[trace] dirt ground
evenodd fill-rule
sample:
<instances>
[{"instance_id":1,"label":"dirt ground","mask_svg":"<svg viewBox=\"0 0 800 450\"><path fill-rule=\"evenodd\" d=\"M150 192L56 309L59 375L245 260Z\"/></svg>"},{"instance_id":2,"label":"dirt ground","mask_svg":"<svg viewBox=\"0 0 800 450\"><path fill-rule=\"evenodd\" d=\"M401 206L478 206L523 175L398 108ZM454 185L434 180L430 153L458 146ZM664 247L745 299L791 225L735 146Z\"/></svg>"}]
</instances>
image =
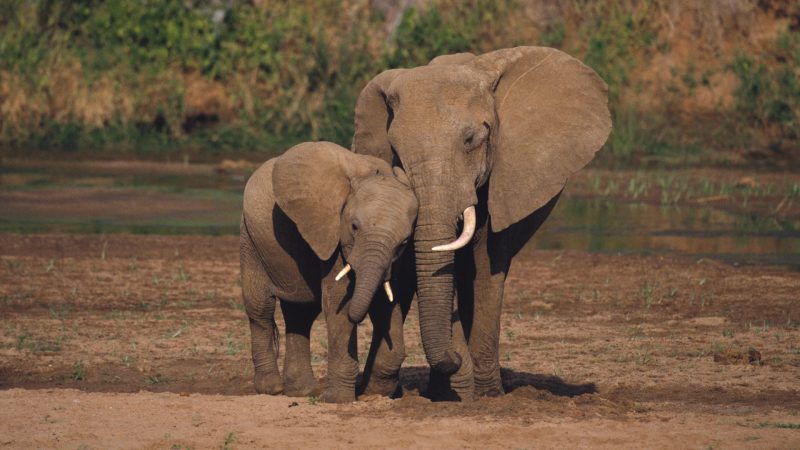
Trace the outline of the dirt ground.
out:
<instances>
[{"instance_id":1,"label":"dirt ground","mask_svg":"<svg viewBox=\"0 0 800 450\"><path fill-rule=\"evenodd\" d=\"M241 305L236 237L100 235L0 235L0 448L200 448L311 447L334 448L394 447L445 448L800 448L800 273L779 266L736 267L708 259L653 256L609 255L553 251L525 251L516 261L507 285L501 332L501 360L507 395L468 404L432 403L424 397L427 370L420 344L416 312L412 310L406 325L408 356L401 374L405 395L395 400L372 396L347 405L324 405L316 398L253 395L248 329ZM324 323L316 323L312 340L313 366L318 378L325 376L326 350ZM364 360L369 326L359 328L360 355Z\"/></svg>"}]
</instances>

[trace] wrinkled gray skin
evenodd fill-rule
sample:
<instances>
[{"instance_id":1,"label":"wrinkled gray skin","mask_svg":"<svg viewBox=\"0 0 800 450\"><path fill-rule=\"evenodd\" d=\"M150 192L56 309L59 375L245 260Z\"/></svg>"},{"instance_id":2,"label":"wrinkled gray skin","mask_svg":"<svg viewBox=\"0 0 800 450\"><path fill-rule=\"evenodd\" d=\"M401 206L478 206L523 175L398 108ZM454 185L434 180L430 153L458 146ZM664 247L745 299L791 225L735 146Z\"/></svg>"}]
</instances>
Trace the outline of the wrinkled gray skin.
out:
<instances>
[{"instance_id":1,"label":"wrinkled gray skin","mask_svg":"<svg viewBox=\"0 0 800 450\"><path fill-rule=\"evenodd\" d=\"M500 317L504 284L513 256L534 234L553 207L569 176L589 162L606 140L612 126L607 105L607 86L594 72L579 61L555 49L539 47L519 47L491 52L483 55L461 54L440 56L424 67L388 70L375 77L361 93L356 106L353 152L372 155L405 169L420 204L414 235L415 264L421 335L426 356L432 370L429 391L433 398L469 400L476 395L502 395L499 360ZM477 210L477 226L473 239L461 250L436 252L432 247L454 241L459 231L459 215L470 205Z\"/></svg>"},{"instance_id":2,"label":"wrinkled gray skin","mask_svg":"<svg viewBox=\"0 0 800 450\"><path fill-rule=\"evenodd\" d=\"M268 161L253 173L245 188L242 220L240 228L240 250L243 298L250 324L256 391L260 393L304 396L318 392L310 363L309 332L321 308L325 313L328 335L328 383L322 395L324 402L347 402L355 400L355 386L358 367L355 326L369 311L376 323L370 366L364 382L384 391L391 391L404 355L402 336L402 312L398 303L389 304L381 285L391 279L391 268L411 233L417 212L417 202L403 172L376 158L353 153L332 143L318 142L297 145L278 157ZM274 316L276 300L280 302L286 325L286 354L282 381L277 365L277 334ZM353 270L339 282L333 280L347 262ZM390 331L389 323L397 324Z\"/></svg>"}]
</instances>

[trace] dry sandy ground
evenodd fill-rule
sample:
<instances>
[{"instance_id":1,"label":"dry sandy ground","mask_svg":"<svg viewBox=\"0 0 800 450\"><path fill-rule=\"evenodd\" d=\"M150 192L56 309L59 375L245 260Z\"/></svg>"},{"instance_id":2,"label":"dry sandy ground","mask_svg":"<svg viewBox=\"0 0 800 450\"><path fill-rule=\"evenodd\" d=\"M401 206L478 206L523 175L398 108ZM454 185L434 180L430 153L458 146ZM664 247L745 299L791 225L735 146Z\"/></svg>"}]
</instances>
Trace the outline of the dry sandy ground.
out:
<instances>
[{"instance_id":1,"label":"dry sandy ground","mask_svg":"<svg viewBox=\"0 0 800 450\"><path fill-rule=\"evenodd\" d=\"M427 370L419 343L417 315L412 309L406 328L409 355L401 375L405 392L401 399L370 397L349 405L325 405L312 398L253 396L248 329L239 302L237 240L233 237L178 237L111 235L0 235L0 448L204 448L309 447L534 448L619 447L646 448L800 448L800 273L778 267L735 267L710 260L543 251L529 251L516 261L507 286L500 353L507 396L467 404L433 403L424 397ZM316 324L312 340L313 366L319 378L325 378L326 344L323 323ZM369 328L359 330L362 359Z\"/></svg>"}]
</instances>

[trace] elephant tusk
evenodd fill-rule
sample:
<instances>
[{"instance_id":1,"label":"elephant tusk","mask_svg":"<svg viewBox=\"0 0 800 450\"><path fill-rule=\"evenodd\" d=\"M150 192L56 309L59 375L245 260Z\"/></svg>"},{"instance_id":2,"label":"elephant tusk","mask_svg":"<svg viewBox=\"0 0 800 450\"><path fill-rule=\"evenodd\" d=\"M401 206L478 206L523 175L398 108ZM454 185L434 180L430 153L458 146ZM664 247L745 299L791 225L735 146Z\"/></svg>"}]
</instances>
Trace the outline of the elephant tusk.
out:
<instances>
[{"instance_id":1,"label":"elephant tusk","mask_svg":"<svg viewBox=\"0 0 800 450\"><path fill-rule=\"evenodd\" d=\"M351 268L350 264L348 264L336 275L335 280L336 281L338 281L346 275L351 269Z\"/></svg>"},{"instance_id":2,"label":"elephant tusk","mask_svg":"<svg viewBox=\"0 0 800 450\"><path fill-rule=\"evenodd\" d=\"M474 234L476 225L476 215L474 206L470 206L463 211L464 225L461 234L456 240L450 243L438 246L432 248L433 251L453 251L461 248L467 245L471 240Z\"/></svg>"},{"instance_id":3,"label":"elephant tusk","mask_svg":"<svg viewBox=\"0 0 800 450\"><path fill-rule=\"evenodd\" d=\"M389 281L385 281L383 285L386 294L390 302L394 302L394 298L390 283Z\"/></svg>"}]
</instances>

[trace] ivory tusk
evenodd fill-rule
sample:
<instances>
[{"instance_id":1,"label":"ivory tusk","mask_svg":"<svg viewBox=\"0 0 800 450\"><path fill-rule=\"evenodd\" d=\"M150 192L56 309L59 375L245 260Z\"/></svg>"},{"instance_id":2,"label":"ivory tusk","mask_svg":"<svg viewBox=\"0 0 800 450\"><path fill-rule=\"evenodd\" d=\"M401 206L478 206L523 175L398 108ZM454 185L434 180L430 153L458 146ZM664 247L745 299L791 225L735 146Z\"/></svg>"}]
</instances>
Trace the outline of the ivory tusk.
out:
<instances>
[{"instance_id":1,"label":"ivory tusk","mask_svg":"<svg viewBox=\"0 0 800 450\"><path fill-rule=\"evenodd\" d=\"M383 283L383 286L386 294L390 302L393 302L394 300L393 294L389 280Z\"/></svg>"},{"instance_id":2,"label":"ivory tusk","mask_svg":"<svg viewBox=\"0 0 800 450\"><path fill-rule=\"evenodd\" d=\"M461 248L467 245L471 240L475 232L476 218L475 210L474 206L470 206L463 211L464 223L461 235L454 241L450 243L438 246L432 248L433 251L453 251Z\"/></svg>"},{"instance_id":3,"label":"ivory tusk","mask_svg":"<svg viewBox=\"0 0 800 450\"><path fill-rule=\"evenodd\" d=\"M351 269L351 268L350 264L348 264L336 275L335 280L336 281L338 281L346 275Z\"/></svg>"}]
</instances>

